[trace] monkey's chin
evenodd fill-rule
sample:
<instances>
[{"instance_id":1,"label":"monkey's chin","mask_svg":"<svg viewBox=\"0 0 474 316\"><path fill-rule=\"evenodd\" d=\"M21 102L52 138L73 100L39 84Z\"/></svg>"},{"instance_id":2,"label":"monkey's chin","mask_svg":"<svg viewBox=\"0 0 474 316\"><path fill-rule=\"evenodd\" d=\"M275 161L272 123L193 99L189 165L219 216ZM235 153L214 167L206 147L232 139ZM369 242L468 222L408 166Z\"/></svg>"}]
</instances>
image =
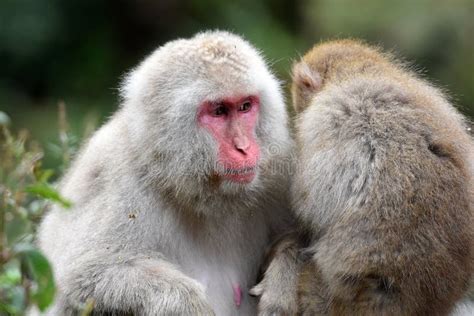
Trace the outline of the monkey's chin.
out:
<instances>
[{"instance_id":1,"label":"monkey's chin","mask_svg":"<svg viewBox=\"0 0 474 316\"><path fill-rule=\"evenodd\" d=\"M259 172L256 172L253 176L249 175L244 178L238 178L232 177L232 178L221 176L221 180L219 187L219 192L224 195L232 196L241 197L242 194L246 194L252 192L256 189L260 187L261 183L260 184L260 179Z\"/></svg>"},{"instance_id":2,"label":"monkey's chin","mask_svg":"<svg viewBox=\"0 0 474 316\"><path fill-rule=\"evenodd\" d=\"M238 174L224 174L223 177L226 180L237 183L242 184L246 184L250 183L254 180L256 176L256 172L248 172L250 173Z\"/></svg>"}]
</instances>

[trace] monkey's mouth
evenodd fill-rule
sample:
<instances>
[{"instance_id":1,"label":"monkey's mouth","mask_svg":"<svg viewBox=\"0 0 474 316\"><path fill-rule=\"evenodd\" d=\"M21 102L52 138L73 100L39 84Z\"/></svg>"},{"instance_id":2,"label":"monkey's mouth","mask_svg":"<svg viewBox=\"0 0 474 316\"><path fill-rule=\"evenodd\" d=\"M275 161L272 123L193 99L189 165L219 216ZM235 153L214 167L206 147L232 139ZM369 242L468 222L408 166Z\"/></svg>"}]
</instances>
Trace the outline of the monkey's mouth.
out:
<instances>
[{"instance_id":1,"label":"monkey's mouth","mask_svg":"<svg viewBox=\"0 0 474 316\"><path fill-rule=\"evenodd\" d=\"M238 168L239 169L231 168L227 168L224 170L223 177L229 180L236 182L247 183L251 182L254 178L256 174L257 168L256 166L248 166L250 167Z\"/></svg>"},{"instance_id":2,"label":"monkey's mouth","mask_svg":"<svg viewBox=\"0 0 474 316\"><path fill-rule=\"evenodd\" d=\"M232 168L225 169L224 175L239 175L251 173L255 173L256 171L256 167L254 166L250 167L248 167L237 169L230 169Z\"/></svg>"}]
</instances>

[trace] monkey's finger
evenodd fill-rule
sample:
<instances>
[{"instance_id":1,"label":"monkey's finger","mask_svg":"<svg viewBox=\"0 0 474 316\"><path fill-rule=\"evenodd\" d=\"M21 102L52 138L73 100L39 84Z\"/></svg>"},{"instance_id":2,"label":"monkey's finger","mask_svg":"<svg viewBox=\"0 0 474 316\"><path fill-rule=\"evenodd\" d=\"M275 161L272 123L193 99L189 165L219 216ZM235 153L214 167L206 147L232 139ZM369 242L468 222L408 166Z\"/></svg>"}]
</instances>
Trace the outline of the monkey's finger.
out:
<instances>
[{"instance_id":1,"label":"monkey's finger","mask_svg":"<svg viewBox=\"0 0 474 316\"><path fill-rule=\"evenodd\" d=\"M264 288L263 286L263 282L260 283L252 288L253 289L250 289L248 293L252 296L256 297L257 296L261 296L263 293Z\"/></svg>"}]
</instances>

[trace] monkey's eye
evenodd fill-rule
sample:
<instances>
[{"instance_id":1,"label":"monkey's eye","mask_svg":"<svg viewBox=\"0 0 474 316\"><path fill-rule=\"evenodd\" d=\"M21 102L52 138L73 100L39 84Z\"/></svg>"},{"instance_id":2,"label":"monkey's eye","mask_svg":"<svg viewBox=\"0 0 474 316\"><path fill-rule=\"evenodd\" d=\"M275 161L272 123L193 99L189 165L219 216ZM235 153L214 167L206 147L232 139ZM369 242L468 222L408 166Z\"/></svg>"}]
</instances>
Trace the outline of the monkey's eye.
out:
<instances>
[{"instance_id":1,"label":"monkey's eye","mask_svg":"<svg viewBox=\"0 0 474 316\"><path fill-rule=\"evenodd\" d=\"M247 112L251 109L251 105L252 106L250 101L245 101L245 102L241 104L238 110L238 111L243 112Z\"/></svg>"},{"instance_id":2,"label":"monkey's eye","mask_svg":"<svg viewBox=\"0 0 474 316\"><path fill-rule=\"evenodd\" d=\"M223 116L227 114L227 108L225 106L221 105L218 106L214 109L213 110L212 114L215 116Z\"/></svg>"}]
</instances>

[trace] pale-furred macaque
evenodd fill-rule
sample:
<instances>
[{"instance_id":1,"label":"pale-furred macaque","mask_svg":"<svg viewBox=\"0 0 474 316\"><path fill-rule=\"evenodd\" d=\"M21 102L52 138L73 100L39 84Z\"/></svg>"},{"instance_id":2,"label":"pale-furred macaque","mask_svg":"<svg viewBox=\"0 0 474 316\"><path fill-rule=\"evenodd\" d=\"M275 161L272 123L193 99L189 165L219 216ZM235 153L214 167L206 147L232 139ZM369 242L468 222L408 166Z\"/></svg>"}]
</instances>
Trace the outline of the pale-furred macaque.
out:
<instances>
[{"instance_id":1,"label":"pale-furred macaque","mask_svg":"<svg viewBox=\"0 0 474 316\"><path fill-rule=\"evenodd\" d=\"M305 236L288 237L276 247L263 281L251 291L260 297L259 310L261 315L417 315L447 315L453 312L469 314L473 312L468 301L456 305L466 293L473 272L474 222L473 142L469 135L463 118L440 91L416 75L390 55L356 40L338 40L317 45L294 65L292 90L293 104L297 112L296 124L297 166L291 189L292 206Z\"/></svg>"},{"instance_id":2,"label":"pale-furred macaque","mask_svg":"<svg viewBox=\"0 0 474 316\"><path fill-rule=\"evenodd\" d=\"M288 208L288 173L292 144L287 125L287 115L279 83L255 48L238 36L226 32L217 31L198 34L192 38L172 41L157 49L127 76L121 90L123 99L120 109L87 142L60 184L60 192L74 204L71 209L53 208L42 222L39 233L39 245L52 262L59 292L49 315L74 315L89 303L93 305L93 315L251 315L256 313L256 299L248 295L248 289L255 284L265 249L275 234L291 223Z\"/></svg>"}]
</instances>

